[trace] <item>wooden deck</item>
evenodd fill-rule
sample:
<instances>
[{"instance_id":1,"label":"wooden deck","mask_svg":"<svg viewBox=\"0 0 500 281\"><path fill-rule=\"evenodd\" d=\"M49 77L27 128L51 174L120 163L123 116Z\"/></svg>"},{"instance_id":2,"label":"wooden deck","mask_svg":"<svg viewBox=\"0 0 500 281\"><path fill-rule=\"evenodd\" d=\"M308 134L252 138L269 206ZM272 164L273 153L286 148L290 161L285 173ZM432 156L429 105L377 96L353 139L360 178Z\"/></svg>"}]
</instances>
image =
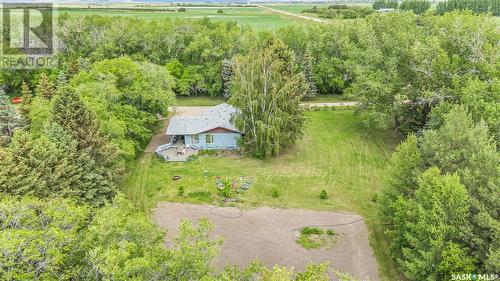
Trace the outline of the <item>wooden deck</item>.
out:
<instances>
[{"instance_id":1,"label":"wooden deck","mask_svg":"<svg viewBox=\"0 0 500 281\"><path fill-rule=\"evenodd\" d=\"M156 153L166 161L169 162L183 162L187 161L188 158L193 155L197 155L198 151L195 149L191 147L183 145L172 145L158 151Z\"/></svg>"}]
</instances>

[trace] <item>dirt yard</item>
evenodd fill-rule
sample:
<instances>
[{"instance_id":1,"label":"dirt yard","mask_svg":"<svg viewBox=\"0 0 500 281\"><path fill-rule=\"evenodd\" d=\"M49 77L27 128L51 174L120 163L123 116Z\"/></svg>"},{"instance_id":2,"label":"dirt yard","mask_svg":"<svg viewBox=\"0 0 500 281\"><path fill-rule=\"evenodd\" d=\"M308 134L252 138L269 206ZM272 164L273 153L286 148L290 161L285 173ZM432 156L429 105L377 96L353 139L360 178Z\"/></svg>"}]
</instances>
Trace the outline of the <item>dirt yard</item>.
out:
<instances>
[{"instance_id":1,"label":"dirt yard","mask_svg":"<svg viewBox=\"0 0 500 281\"><path fill-rule=\"evenodd\" d=\"M174 235L181 220L186 219L196 221L203 217L208 218L215 226L215 234L221 236L224 241L217 263L220 268L229 263L243 267L253 260L258 259L266 265L270 267L277 264L301 270L310 262L316 262L329 261L331 267L350 274L361 280L378 280L378 267L368 240L368 230L360 216L353 214L295 209L276 209L265 207L242 211L236 208L226 208L203 205L196 205L176 203L160 203L154 211L154 221L163 228L168 229L167 240ZM337 232L335 245L330 249L306 250L296 242L300 229L306 226L324 226Z\"/></svg>"}]
</instances>

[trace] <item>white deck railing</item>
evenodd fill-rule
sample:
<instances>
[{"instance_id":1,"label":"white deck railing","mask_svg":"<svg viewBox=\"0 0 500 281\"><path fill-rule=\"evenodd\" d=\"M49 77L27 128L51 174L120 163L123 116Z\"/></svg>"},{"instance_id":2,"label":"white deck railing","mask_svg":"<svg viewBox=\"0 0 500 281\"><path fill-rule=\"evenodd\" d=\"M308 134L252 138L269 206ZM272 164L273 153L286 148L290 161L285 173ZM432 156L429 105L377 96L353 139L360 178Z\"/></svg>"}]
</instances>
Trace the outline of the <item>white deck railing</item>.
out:
<instances>
[{"instance_id":1,"label":"white deck railing","mask_svg":"<svg viewBox=\"0 0 500 281\"><path fill-rule=\"evenodd\" d=\"M183 145L169 143L157 147L156 152L157 155L164 160L167 161L171 160L167 156L163 154L164 151L171 148L178 148L176 149L183 148L189 148L194 150L198 152L199 148L195 146L187 144Z\"/></svg>"}]
</instances>

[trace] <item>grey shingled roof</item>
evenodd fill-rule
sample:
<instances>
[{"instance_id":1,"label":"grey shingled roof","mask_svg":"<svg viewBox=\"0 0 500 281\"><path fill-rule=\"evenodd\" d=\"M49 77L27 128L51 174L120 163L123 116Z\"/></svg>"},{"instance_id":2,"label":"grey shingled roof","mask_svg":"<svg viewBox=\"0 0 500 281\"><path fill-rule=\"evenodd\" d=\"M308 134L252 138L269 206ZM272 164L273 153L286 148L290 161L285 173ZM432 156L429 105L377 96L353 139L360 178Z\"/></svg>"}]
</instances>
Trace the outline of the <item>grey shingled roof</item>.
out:
<instances>
[{"instance_id":1,"label":"grey shingled roof","mask_svg":"<svg viewBox=\"0 0 500 281\"><path fill-rule=\"evenodd\" d=\"M171 118L166 134L169 135L189 135L202 133L219 127L229 130L241 133L232 122L232 118L237 111L237 109L230 105L224 103L205 110L200 116L191 116L175 117Z\"/></svg>"}]
</instances>

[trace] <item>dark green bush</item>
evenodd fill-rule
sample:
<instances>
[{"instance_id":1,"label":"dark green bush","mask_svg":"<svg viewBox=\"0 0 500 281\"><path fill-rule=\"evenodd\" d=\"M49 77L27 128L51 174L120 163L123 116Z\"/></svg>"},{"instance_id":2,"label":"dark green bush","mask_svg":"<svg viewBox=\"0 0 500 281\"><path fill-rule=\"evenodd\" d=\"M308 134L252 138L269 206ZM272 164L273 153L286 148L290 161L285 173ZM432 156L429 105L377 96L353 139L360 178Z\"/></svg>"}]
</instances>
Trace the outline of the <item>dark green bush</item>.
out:
<instances>
[{"instance_id":1,"label":"dark green bush","mask_svg":"<svg viewBox=\"0 0 500 281\"><path fill-rule=\"evenodd\" d=\"M324 200L328 199L328 195L326 190L323 189L320 193L320 199Z\"/></svg>"},{"instance_id":2,"label":"dark green bush","mask_svg":"<svg viewBox=\"0 0 500 281\"><path fill-rule=\"evenodd\" d=\"M319 235L324 234L324 231L322 229L314 227L305 227L301 230L301 234L304 235Z\"/></svg>"},{"instance_id":3,"label":"dark green bush","mask_svg":"<svg viewBox=\"0 0 500 281\"><path fill-rule=\"evenodd\" d=\"M184 194L185 189L183 185L181 185L183 184L179 185L178 189L178 193L177 194L182 197Z\"/></svg>"},{"instance_id":4,"label":"dark green bush","mask_svg":"<svg viewBox=\"0 0 500 281\"><path fill-rule=\"evenodd\" d=\"M279 198L280 196L279 190L277 189L273 189L271 194L273 198Z\"/></svg>"}]
</instances>

